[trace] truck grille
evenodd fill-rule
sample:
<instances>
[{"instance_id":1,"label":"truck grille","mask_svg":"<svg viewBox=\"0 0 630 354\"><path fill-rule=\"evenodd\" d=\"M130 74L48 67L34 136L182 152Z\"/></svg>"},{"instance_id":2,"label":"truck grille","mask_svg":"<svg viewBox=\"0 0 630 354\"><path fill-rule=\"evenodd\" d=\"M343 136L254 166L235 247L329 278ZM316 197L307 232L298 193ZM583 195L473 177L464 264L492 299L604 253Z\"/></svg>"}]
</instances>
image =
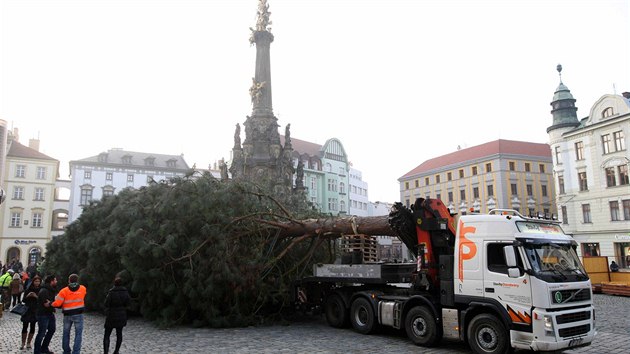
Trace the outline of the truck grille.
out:
<instances>
[{"instance_id":1,"label":"truck grille","mask_svg":"<svg viewBox=\"0 0 630 354\"><path fill-rule=\"evenodd\" d=\"M582 311L584 312L579 312L561 315L556 318L556 322L559 324L563 324L568 323L581 321L585 320L589 320L591 317L591 311Z\"/></svg>"},{"instance_id":2,"label":"truck grille","mask_svg":"<svg viewBox=\"0 0 630 354\"><path fill-rule=\"evenodd\" d=\"M574 302L586 301L591 299L591 292L587 287L582 289L564 290L556 290L551 292L551 297L552 303L557 304L571 303Z\"/></svg>"},{"instance_id":3,"label":"truck grille","mask_svg":"<svg viewBox=\"0 0 630 354\"><path fill-rule=\"evenodd\" d=\"M588 333L590 330L590 324L585 324L587 325L583 325L574 327L559 329L559 336L564 338L569 337L571 337Z\"/></svg>"}]
</instances>

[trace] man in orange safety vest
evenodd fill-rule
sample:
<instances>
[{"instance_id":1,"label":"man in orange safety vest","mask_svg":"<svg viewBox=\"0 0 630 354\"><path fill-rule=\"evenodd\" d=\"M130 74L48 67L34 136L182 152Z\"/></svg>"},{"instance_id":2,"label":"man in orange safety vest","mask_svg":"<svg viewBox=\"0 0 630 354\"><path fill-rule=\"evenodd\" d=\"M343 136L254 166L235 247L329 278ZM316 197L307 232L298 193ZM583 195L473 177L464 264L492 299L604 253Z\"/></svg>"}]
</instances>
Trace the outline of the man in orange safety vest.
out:
<instances>
[{"instance_id":1,"label":"man in orange safety vest","mask_svg":"<svg viewBox=\"0 0 630 354\"><path fill-rule=\"evenodd\" d=\"M77 274L71 274L68 279L68 286L61 290L56 297L54 302L52 303L53 307L61 307L64 315L63 326L62 348L65 354L80 354L82 338L83 322L83 313L85 306L84 300L86 295L86 287L78 283L79 278ZM71 352L70 345L70 331L73 324L75 329L74 345Z\"/></svg>"}]
</instances>

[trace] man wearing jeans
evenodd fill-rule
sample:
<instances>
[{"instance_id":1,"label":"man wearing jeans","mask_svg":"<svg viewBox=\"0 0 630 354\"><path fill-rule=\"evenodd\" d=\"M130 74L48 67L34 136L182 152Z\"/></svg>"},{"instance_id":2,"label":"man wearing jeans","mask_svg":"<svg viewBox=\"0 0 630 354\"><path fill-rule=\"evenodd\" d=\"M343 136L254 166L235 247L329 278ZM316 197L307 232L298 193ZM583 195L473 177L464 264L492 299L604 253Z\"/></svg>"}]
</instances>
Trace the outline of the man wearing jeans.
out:
<instances>
[{"instance_id":1,"label":"man wearing jeans","mask_svg":"<svg viewBox=\"0 0 630 354\"><path fill-rule=\"evenodd\" d=\"M64 315L63 326L62 348L65 354L80 354L81 348L83 324L83 312L85 305L84 301L86 294L86 288L78 283L78 274L70 274L68 281L68 286L62 289L57 296L52 304L55 307L61 307ZM70 331L73 324L75 329L74 345L71 352L70 345Z\"/></svg>"},{"instance_id":2,"label":"man wearing jeans","mask_svg":"<svg viewBox=\"0 0 630 354\"><path fill-rule=\"evenodd\" d=\"M38 324L38 332L35 341L34 350L34 354L40 354L51 353L49 350L49 344L56 329L55 311L52 305L55 295L55 289L57 282L55 275L47 275L44 280L44 284L41 288L38 294L36 316Z\"/></svg>"}]
</instances>

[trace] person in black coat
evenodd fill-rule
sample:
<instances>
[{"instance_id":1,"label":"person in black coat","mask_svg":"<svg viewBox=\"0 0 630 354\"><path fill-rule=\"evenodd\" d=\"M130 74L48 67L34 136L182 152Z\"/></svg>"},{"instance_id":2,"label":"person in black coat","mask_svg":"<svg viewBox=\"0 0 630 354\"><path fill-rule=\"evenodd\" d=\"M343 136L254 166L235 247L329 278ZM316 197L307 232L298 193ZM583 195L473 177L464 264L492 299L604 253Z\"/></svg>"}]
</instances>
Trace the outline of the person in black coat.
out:
<instances>
[{"instance_id":1,"label":"person in black coat","mask_svg":"<svg viewBox=\"0 0 630 354\"><path fill-rule=\"evenodd\" d=\"M38 295L41 284L41 278L38 276L34 276L30 285L25 292L23 300L28 309L21 317L21 320L23 324L22 333L22 341L20 350L24 349L26 344L26 349L32 349L31 344L35 331L35 325L37 321L36 313L38 304Z\"/></svg>"},{"instance_id":2,"label":"person in black coat","mask_svg":"<svg viewBox=\"0 0 630 354\"><path fill-rule=\"evenodd\" d=\"M104 348L104 353L107 354L109 349L110 336L113 329L116 329L116 344L114 354L118 354L122 343L122 332L123 328L127 323L127 307L130 302L130 296L126 288L122 286L122 280L118 277L114 279L114 286L109 290L105 300L106 320L104 326L105 330L103 342Z\"/></svg>"}]
</instances>

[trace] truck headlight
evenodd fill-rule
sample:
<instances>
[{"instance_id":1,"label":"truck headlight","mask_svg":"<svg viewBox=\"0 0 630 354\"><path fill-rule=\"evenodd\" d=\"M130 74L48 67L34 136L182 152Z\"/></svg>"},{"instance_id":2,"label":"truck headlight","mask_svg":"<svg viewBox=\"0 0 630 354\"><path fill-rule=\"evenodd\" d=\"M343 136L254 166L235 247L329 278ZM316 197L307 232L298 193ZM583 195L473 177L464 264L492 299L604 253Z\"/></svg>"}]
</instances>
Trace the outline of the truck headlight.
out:
<instances>
[{"instance_id":1,"label":"truck headlight","mask_svg":"<svg viewBox=\"0 0 630 354\"><path fill-rule=\"evenodd\" d=\"M544 315L543 319L544 321L544 328L546 332L553 332L553 319L552 317L548 315Z\"/></svg>"}]
</instances>

